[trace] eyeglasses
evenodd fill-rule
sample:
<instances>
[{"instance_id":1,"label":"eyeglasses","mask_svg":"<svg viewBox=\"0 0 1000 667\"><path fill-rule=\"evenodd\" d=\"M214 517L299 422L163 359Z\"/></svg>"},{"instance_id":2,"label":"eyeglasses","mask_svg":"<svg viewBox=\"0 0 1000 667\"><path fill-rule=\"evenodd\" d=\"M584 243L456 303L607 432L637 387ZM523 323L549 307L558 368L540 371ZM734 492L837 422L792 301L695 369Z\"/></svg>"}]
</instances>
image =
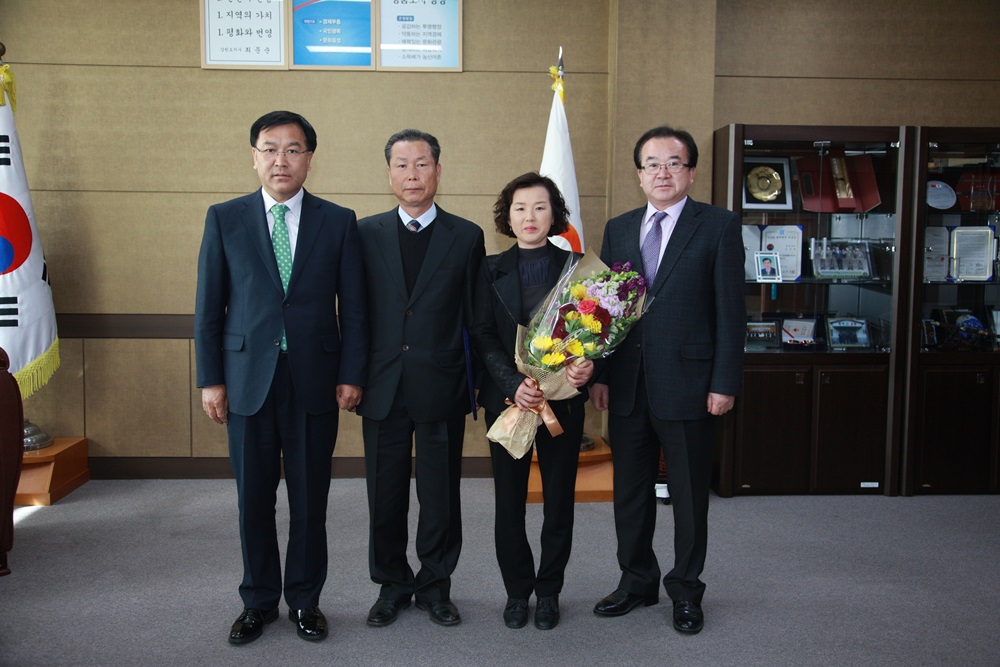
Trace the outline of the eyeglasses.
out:
<instances>
[{"instance_id":1,"label":"eyeglasses","mask_svg":"<svg viewBox=\"0 0 1000 667\"><path fill-rule=\"evenodd\" d=\"M665 163L647 163L642 166L642 170L649 175L656 175L664 168L671 173L679 173L683 169L691 166L678 160L672 160Z\"/></svg>"},{"instance_id":2,"label":"eyeglasses","mask_svg":"<svg viewBox=\"0 0 1000 667\"><path fill-rule=\"evenodd\" d=\"M285 151L281 151L271 148L260 149L252 147L267 160L273 160L280 156L285 156L288 160L293 161L299 160L312 151L305 150L291 149Z\"/></svg>"}]
</instances>

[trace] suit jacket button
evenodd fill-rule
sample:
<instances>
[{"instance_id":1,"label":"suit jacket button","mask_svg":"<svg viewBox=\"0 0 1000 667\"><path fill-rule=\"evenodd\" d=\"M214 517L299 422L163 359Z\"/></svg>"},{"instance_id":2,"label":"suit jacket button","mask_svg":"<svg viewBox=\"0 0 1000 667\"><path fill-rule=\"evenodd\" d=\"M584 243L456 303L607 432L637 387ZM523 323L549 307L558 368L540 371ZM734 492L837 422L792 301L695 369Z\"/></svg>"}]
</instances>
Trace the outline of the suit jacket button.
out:
<instances>
[{"instance_id":1,"label":"suit jacket button","mask_svg":"<svg viewBox=\"0 0 1000 667\"><path fill-rule=\"evenodd\" d=\"M280 347L281 342L280 339L273 340L274 346L279 347Z\"/></svg>"},{"instance_id":2,"label":"suit jacket button","mask_svg":"<svg viewBox=\"0 0 1000 667\"><path fill-rule=\"evenodd\" d=\"M282 305L284 306L282 307L286 309L290 307L290 304L286 302L285 301Z\"/></svg>"},{"instance_id":3,"label":"suit jacket button","mask_svg":"<svg viewBox=\"0 0 1000 667\"><path fill-rule=\"evenodd\" d=\"M413 310L411 309L407 309L404 314L405 314L406 317L412 316L413 312Z\"/></svg>"},{"instance_id":4,"label":"suit jacket button","mask_svg":"<svg viewBox=\"0 0 1000 667\"><path fill-rule=\"evenodd\" d=\"M636 349L641 349L641 343L636 343L635 346Z\"/></svg>"},{"instance_id":5,"label":"suit jacket button","mask_svg":"<svg viewBox=\"0 0 1000 667\"><path fill-rule=\"evenodd\" d=\"M403 344L402 349L404 352L409 350L409 345L407 344Z\"/></svg>"}]
</instances>

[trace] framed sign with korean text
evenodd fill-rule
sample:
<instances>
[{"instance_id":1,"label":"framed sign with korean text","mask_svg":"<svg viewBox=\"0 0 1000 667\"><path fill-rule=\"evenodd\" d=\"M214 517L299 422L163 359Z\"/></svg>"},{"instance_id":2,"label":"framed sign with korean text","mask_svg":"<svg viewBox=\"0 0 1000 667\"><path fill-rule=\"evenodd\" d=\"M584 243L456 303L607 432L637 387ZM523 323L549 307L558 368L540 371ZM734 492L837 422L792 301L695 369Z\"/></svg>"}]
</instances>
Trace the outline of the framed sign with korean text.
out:
<instances>
[{"instance_id":1,"label":"framed sign with korean text","mask_svg":"<svg viewBox=\"0 0 1000 667\"><path fill-rule=\"evenodd\" d=\"M462 71L462 8L460 0L380 0L379 19L378 70L425 70Z\"/></svg>"},{"instance_id":2,"label":"framed sign with korean text","mask_svg":"<svg viewBox=\"0 0 1000 667\"><path fill-rule=\"evenodd\" d=\"M286 69L285 0L201 0L202 44L202 67L209 68L252 69L258 68Z\"/></svg>"}]
</instances>

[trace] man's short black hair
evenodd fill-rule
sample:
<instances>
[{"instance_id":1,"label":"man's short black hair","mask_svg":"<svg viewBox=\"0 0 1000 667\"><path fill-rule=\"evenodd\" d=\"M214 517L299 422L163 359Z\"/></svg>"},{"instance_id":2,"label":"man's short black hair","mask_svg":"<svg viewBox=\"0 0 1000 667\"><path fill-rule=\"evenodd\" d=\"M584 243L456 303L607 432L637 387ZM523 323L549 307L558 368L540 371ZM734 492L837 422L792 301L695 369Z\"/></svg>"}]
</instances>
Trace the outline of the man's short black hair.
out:
<instances>
[{"instance_id":1,"label":"man's short black hair","mask_svg":"<svg viewBox=\"0 0 1000 667\"><path fill-rule=\"evenodd\" d=\"M317 136L314 128L304 117L296 113L282 110L270 112L262 116L253 123L250 133L250 140L251 146L256 147L260 133L265 130L282 125L295 124L302 128L306 141L306 150L315 151L317 144Z\"/></svg>"},{"instance_id":2,"label":"man's short black hair","mask_svg":"<svg viewBox=\"0 0 1000 667\"><path fill-rule=\"evenodd\" d=\"M657 138L676 138L684 144L687 150L688 156L687 166L690 168L696 168L698 160L698 150L695 141L690 133L684 130L675 129L668 126L661 126L649 130L641 136L635 145L633 156L636 168L642 169L641 154L643 146L652 139Z\"/></svg>"},{"instance_id":3,"label":"man's short black hair","mask_svg":"<svg viewBox=\"0 0 1000 667\"><path fill-rule=\"evenodd\" d=\"M436 137L428 133L415 129L409 128L396 133L391 136L387 142L384 149L386 161L389 165L391 157L391 150L394 144L401 141L410 142L425 141L430 147L435 164L438 164L441 151L440 145Z\"/></svg>"}]
</instances>

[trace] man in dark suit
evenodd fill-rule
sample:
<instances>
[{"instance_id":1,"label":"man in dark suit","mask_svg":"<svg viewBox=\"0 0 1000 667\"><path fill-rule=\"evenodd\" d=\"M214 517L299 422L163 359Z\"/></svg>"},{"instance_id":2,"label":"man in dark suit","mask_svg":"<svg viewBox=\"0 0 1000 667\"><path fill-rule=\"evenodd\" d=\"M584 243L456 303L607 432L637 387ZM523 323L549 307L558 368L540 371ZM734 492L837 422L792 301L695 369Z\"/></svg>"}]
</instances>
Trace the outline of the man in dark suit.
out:
<instances>
[{"instance_id":1,"label":"man in dark suit","mask_svg":"<svg viewBox=\"0 0 1000 667\"><path fill-rule=\"evenodd\" d=\"M460 623L460 614L450 598L451 577L461 549L460 480L465 417L472 410L464 333L472 319L472 299L478 268L484 254L484 234L476 224L445 212L433 203L441 173L439 141L430 134L406 129L390 137L385 149L389 182L400 205L390 211L360 220L359 227L371 315L371 359L365 396L357 411L362 415L370 516L369 566L372 580L382 587L366 623L377 627L390 625L415 596L418 609L428 611L432 621L445 626ZM406 558L411 456L415 441L416 482L420 508L415 546L421 567L415 576Z\"/></svg>"},{"instance_id":2,"label":"man in dark suit","mask_svg":"<svg viewBox=\"0 0 1000 667\"><path fill-rule=\"evenodd\" d=\"M295 113L277 110L260 118L250 128L253 164L263 186L258 192L209 207L199 260L195 321L198 387L202 387L202 406L210 418L228 428L230 459L237 483L244 573L240 591L245 608L232 627L228 641L242 645L259 637L265 624L277 619L282 589L299 636L314 641L327 636L327 622L317 604L327 575L327 538L325 525L331 461L338 427L338 408L354 410L360 399L367 369L367 310L355 213L309 194L303 187L316 146L316 133L307 120ZM276 492L283 462L288 496L290 519L283 588L275 521Z\"/></svg>"},{"instance_id":3,"label":"man in dark suit","mask_svg":"<svg viewBox=\"0 0 1000 667\"><path fill-rule=\"evenodd\" d=\"M601 257L607 264L629 261L647 277L649 309L609 361L605 383L595 384L590 394L597 409L610 409L609 430L613 460L614 508L621 578L617 589L596 604L594 611L599 616L621 616L639 605L657 604L660 570L652 546L655 523L656 500L653 491L661 447L664 455L675 523L673 568L662 579L673 606L673 627L681 633L698 633L704 625L701 603L705 588L699 577L704 567L707 539L707 518L714 438L715 417L731 410L742 383L745 310L743 291L744 252L739 219L734 213L692 200L687 194L694 182L698 156L694 139L686 132L660 126L642 135L634 149L634 161L648 204L610 220L605 229Z\"/></svg>"},{"instance_id":4,"label":"man in dark suit","mask_svg":"<svg viewBox=\"0 0 1000 667\"><path fill-rule=\"evenodd\" d=\"M764 257L761 261L761 276L776 276L776 269L772 265L772 259Z\"/></svg>"}]
</instances>

